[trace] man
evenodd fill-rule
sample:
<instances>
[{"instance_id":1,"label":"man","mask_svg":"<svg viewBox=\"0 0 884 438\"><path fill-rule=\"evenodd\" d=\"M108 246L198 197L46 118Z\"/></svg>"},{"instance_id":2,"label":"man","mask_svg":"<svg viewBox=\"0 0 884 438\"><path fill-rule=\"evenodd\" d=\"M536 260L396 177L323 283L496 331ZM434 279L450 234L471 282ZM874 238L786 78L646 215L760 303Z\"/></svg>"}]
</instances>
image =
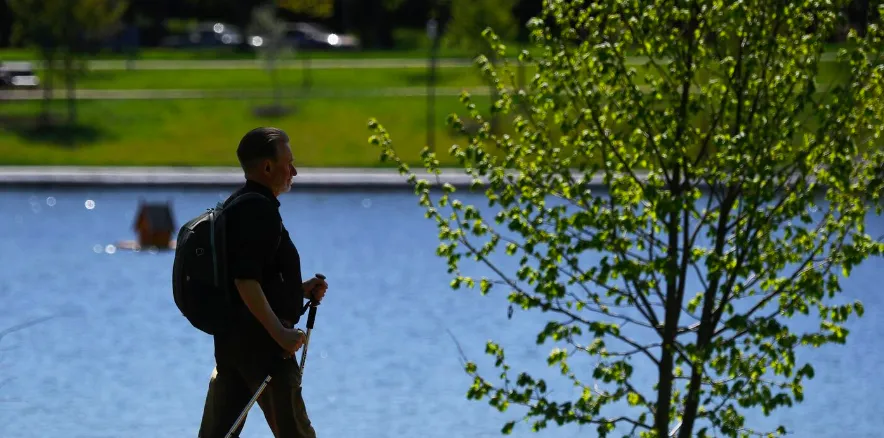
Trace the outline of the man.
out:
<instances>
[{"instance_id":1,"label":"man","mask_svg":"<svg viewBox=\"0 0 884 438\"><path fill-rule=\"evenodd\" d=\"M230 331L214 336L216 366L210 381L199 434L200 438L223 438L267 375L272 373L272 378L257 402L276 438L312 438L316 436L307 414L301 392L299 368L293 357L307 339L304 332L293 328L300 318L305 298L320 302L326 291L327 283L317 277L302 283L299 254L282 222L277 196L289 191L296 172L288 137L281 129L263 127L252 130L243 137L237 149L237 156L245 174L246 182L226 202L243 193L254 192L264 195L266 200L247 200L227 211L227 254L230 288L236 314ZM242 429L241 424L234 436L238 436Z\"/></svg>"}]
</instances>

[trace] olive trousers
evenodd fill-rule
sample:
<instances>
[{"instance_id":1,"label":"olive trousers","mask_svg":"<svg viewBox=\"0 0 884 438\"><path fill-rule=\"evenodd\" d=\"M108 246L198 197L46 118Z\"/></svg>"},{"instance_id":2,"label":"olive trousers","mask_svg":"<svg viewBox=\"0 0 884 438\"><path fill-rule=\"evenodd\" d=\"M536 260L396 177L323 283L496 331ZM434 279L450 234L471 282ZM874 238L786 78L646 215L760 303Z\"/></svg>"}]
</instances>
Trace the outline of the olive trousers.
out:
<instances>
[{"instance_id":1,"label":"olive trousers","mask_svg":"<svg viewBox=\"0 0 884 438\"><path fill-rule=\"evenodd\" d=\"M209 382L199 434L199 438L224 438L227 433L266 377L266 369L273 369L272 378L257 401L275 438L315 438L316 434L310 422L302 395L300 381L300 370L294 359L282 360L269 366L257 366L247 358L240 358L244 360L217 361ZM245 423L244 421L231 437L239 437Z\"/></svg>"}]
</instances>

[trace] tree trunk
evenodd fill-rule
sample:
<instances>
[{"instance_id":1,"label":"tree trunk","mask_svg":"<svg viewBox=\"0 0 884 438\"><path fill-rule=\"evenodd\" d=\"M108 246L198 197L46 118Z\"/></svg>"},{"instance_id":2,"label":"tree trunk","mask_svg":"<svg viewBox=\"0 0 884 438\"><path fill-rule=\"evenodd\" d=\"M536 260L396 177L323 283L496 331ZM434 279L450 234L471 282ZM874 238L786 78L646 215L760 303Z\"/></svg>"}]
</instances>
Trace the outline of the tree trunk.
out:
<instances>
[{"instance_id":1,"label":"tree trunk","mask_svg":"<svg viewBox=\"0 0 884 438\"><path fill-rule=\"evenodd\" d=\"M55 52L43 51L44 71L44 77L42 82L43 92L43 98L41 104L41 113L39 117L39 124L43 126L48 125L51 121L50 111L53 94L53 76L55 75L56 71L54 64L55 62Z\"/></svg>"},{"instance_id":2,"label":"tree trunk","mask_svg":"<svg viewBox=\"0 0 884 438\"><path fill-rule=\"evenodd\" d=\"M72 126L76 125L77 120L76 107L76 82L75 61L69 53L65 59L65 82L67 95L68 125Z\"/></svg>"},{"instance_id":3,"label":"tree trunk","mask_svg":"<svg viewBox=\"0 0 884 438\"><path fill-rule=\"evenodd\" d=\"M282 108L282 104L281 89L278 76L279 74L277 67L274 65L270 66L271 85L273 92L273 103L274 107L278 109Z\"/></svg>"},{"instance_id":4,"label":"tree trunk","mask_svg":"<svg viewBox=\"0 0 884 438\"><path fill-rule=\"evenodd\" d=\"M307 92L312 87L311 66L310 59L311 61L309 50L300 49L300 55L302 58L303 63L302 70L302 89Z\"/></svg>"},{"instance_id":5,"label":"tree trunk","mask_svg":"<svg viewBox=\"0 0 884 438\"><path fill-rule=\"evenodd\" d=\"M670 412L672 405L672 394L674 383L673 372L676 335L681 312L682 298L677 280L679 271L679 226L682 212L677 209L670 214L666 224L668 237L667 266L665 278L666 286L664 324L662 338L662 350L658 370L658 381L656 411L654 422L654 428L660 438L668 436L671 417ZM676 199L681 196L681 173L676 169L673 174L671 188Z\"/></svg>"}]
</instances>

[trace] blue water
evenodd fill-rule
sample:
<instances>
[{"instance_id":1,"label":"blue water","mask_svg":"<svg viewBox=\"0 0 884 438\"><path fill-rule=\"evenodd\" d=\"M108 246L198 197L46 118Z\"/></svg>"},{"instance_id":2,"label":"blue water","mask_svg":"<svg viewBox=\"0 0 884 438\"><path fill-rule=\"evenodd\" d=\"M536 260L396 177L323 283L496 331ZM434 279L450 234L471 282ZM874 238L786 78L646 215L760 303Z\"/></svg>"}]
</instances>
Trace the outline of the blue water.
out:
<instances>
[{"instance_id":1,"label":"blue water","mask_svg":"<svg viewBox=\"0 0 884 438\"><path fill-rule=\"evenodd\" d=\"M139 196L152 201L171 200L178 224L226 196L227 190L167 190L36 189L0 192L0 330L37 321L0 338L0 437L196 437L208 378L213 366L211 340L189 326L176 310L169 289L172 254L114 250L116 241L135 238L132 223ZM319 437L494 437L506 420L519 418L517 409L502 413L484 403L465 399L471 380L463 371L458 347L492 377L497 374L484 353L485 341L492 338L504 344L515 369L555 376L544 364L550 346L537 347L533 340L547 316L517 312L509 321L503 292L484 297L472 290L451 291L444 261L436 256L436 229L409 193L291 193L282 198L283 217L302 255L305 276L320 271L329 278L330 290L318 314L304 377L304 395ZM806 401L766 419L752 413L749 419L763 425L784 423L800 437L877 437L884 423L877 401L884 387L880 363L884 356L884 322L878 276L884 263L873 258L846 281L844 299L862 299L867 315L848 324L852 331L847 345L799 352L798 360L813 360L817 378L805 384ZM243 437L271 437L259 408L255 406L247 421ZM596 436L594 427L552 428L538 436ZM526 424L518 424L514 436L536 436ZM573 390L559 384L558 395Z\"/></svg>"}]
</instances>

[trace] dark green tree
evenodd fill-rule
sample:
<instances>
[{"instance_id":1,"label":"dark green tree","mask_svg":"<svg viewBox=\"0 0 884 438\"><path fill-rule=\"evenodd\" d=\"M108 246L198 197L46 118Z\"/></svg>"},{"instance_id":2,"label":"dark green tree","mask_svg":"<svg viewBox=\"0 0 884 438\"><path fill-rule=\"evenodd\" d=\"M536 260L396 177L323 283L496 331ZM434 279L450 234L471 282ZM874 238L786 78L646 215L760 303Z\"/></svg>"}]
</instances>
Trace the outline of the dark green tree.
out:
<instances>
[{"instance_id":1,"label":"dark green tree","mask_svg":"<svg viewBox=\"0 0 884 438\"><path fill-rule=\"evenodd\" d=\"M7 0L8 6L15 16L12 39L16 44L30 45L36 48L39 59L43 64L43 76L40 81L43 91L43 98L41 106L41 119L44 124L49 122L50 112L50 105L53 97L54 81L56 74L56 63L62 43L56 29L58 23L55 19L60 13L54 9L60 6L57 2L43 2L39 0Z\"/></svg>"},{"instance_id":2,"label":"dark green tree","mask_svg":"<svg viewBox=\"0 0 884 438\"><path fill-rule=\"evenodd\" d=\"M499 54L489 45L483 36L483 32L487 27L495 30L495 38L510 44L514 40L518 32L518 28L513 11L518 2L517 0L449 0L451 11L451 20L447 27L445 37L450 45L476 53L488 59L493 67L505 56L505 51ZM498 100L497 85L490 83L490 94L492 101ZM492 132L497 132L498 122L496 113L492 113L491 120Z\"/></svg>"},{"instance_id":3,"label":"dark green tree","mask_svg":"<svg viewBox=\"0 0 884 438\"><path fill-rule=\"evenodd\" d=\"M519 25L516 21L513 11L518 2L517 0L448 0L444 2L450 5L451 20L447 27L446 36L449 40L449 45L483 54L487 57L493 58L495 53L482 36L482 32L487 28L492 28L500 39L508 42L513 41L518 32Z\"/></svg>"},{"instance_id":4,"label":"dark green tree","mask_svg":"<svg viewBox=\"0 0 884 438\"><path fill-rule=\"evenodd\" d=\"M48 118L48 105L52 97L53 80L59 73L67 88L68 120L70 124L76 123L76 80L85 72L86 66L87 48L91 42L98 41L105 37L116 28L128 5L125 0L8 0L10 7L16 16L15 35L19 41L36 47L45 68L43 78L44 96L43 115ZM57 69L59 62L62 69Z\"/></svg>"},{"instance_id":5,"label":"dark green tree","mask_svg":"<svg viewBox=\"0 0 884 438\"><path fill-rule=\"evenodd\" d=\"M486 344L499 372L492 375L469 361L465 370L475 379L467 397L488 402L502 411L518 405L534 429L570 423L596 426L600 437L615 433L640 437L745 436L760 432L785 433L783 428L761 432L744 418L751 409L765 413L804 400L803 381L814 376L814 368L796 357L801 348L844 343L849 332L843 325L852 314L862 315L862 304L838 301L842 280L859 264L882 253L882 245L865 231L867 212L878 214L884 164L881 135L884 124L884 72L880 23L871 23L864 38L851 34L851 45L832 61L823 44L841 22L846 1L790 0L581 1L545 0L543 14L530 23L538 70L527 90L512 94L513 72L480 62L501 93L493 108L513 122L510 130L493 135L467 94L464 99L471 116L483 122L480 131L449 150L461 169L483 185L488 206L468 205L448 184L435 191L398 157L388 132L376 119L369 122L384 159L394 161L413 184L420 203L439 228L438 254L447 259L453 288L478 286L483 295L504 288L513 307L549 316L535 342L551 346L548 361L560 380L520 372L497 342ZM819 319L808 331L790 326L792 316ZM440 172L438 158L427 149L422 163L432 173ZM838 78L820 76L824 62L839 62ZM471 260L493 276L474 278L466 263ZM577 395L550 391L553 385L577 387ZM524 103L530 112L512 115L513 102ZM460 117L451 115L452 126L463 127ZM507 268L507 257L514 257L519 267Z\"/></svg>"}]
</instances>

